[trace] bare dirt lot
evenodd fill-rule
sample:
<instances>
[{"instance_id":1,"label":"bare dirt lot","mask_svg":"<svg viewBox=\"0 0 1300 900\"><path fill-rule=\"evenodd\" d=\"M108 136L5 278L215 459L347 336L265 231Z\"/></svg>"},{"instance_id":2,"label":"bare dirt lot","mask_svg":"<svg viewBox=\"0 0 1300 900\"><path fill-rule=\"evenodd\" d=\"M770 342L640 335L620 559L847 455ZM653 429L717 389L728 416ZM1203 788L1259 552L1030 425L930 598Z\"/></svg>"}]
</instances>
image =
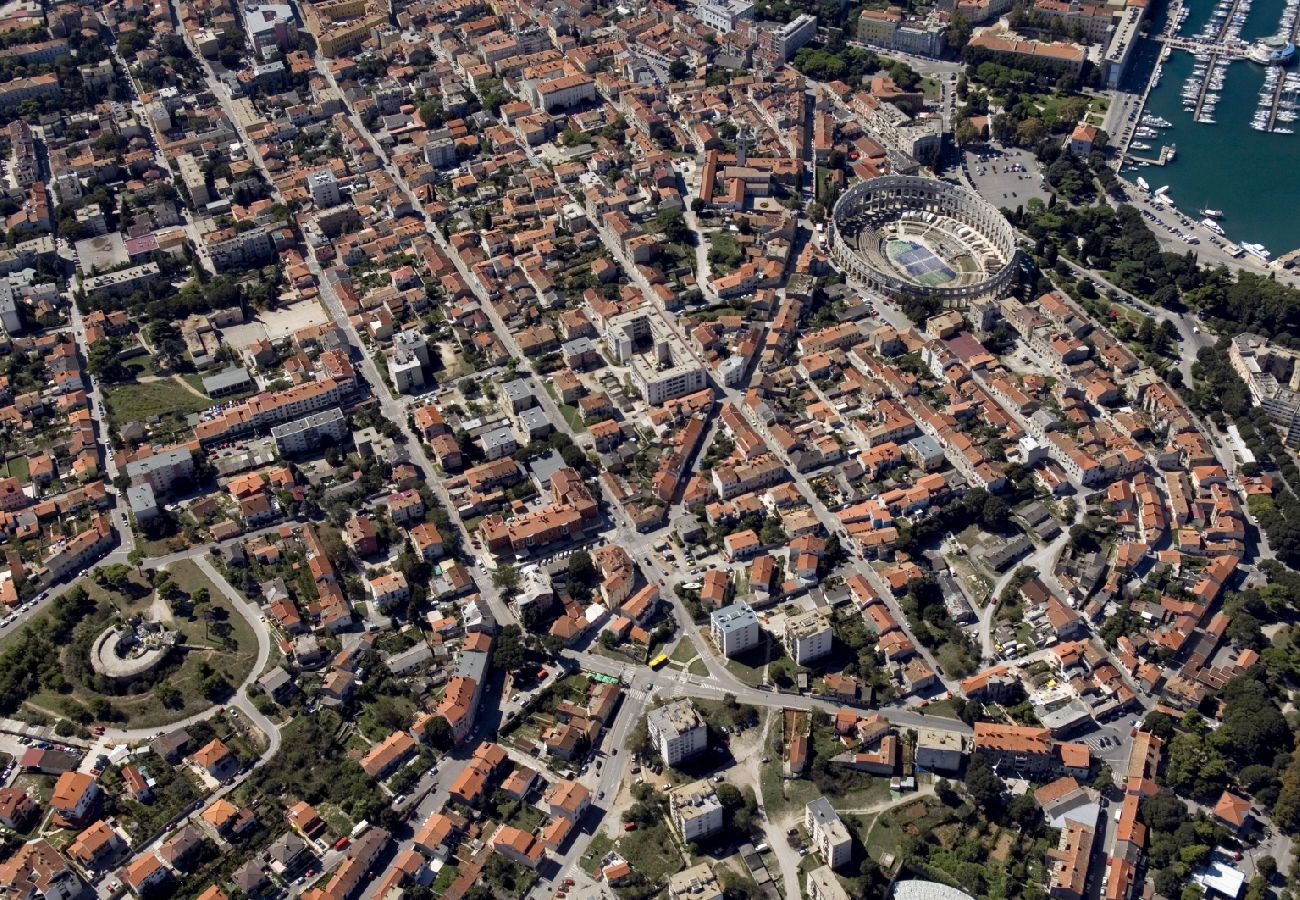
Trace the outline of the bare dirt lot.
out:
<instances>
[{"instance_id":1,"label":"bare dirt lot","mask_svg":"<svg viewBox=\"0 0 1300 900\"><path fill-rule=\"evenodd\" d=\"M318 300L306 300L284 308L260 312L255 319L238 326L222 329L222 337L231 346L242 350L255 341L263 338L276 342L303 328L328 322L329 317Z\"/></svg>"}]
</instances>

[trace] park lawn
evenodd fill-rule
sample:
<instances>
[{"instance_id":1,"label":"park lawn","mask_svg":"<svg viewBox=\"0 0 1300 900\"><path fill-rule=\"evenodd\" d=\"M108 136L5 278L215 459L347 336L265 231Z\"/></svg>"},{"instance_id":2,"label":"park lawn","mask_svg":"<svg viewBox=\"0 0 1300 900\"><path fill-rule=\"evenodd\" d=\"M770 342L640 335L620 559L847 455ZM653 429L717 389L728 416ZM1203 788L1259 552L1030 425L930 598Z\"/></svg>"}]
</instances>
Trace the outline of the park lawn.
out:
<instances>
[{"instance_id":1,"label":"park lawn","mask_svg":"<svg viewBox=\"0 0 1300 900\"><path fill-rule=\"evenodd\" d=\"M105 390L107 407L114 421L119 423L148 421L156 417L173 416L187 416L208 409L212 404L209 400L195 396L171 380L143 383L139 382L108 386Z\"/></svg>"},{"instance_id":2,"label":"park lawn","mask_svg":"<svg viewBox=\"0 0 1300 900\"><path fill-rule=\"evenodd\" d=\"M705 677L709 676L709 672L706 662L701 658L697 658L692 660L687 668L689 674Z\"/></svg>"},{"instance_id":3,"label":"park lawn","mask_svg":"<svg viewBox=\"0 0 1300 900\"><path fill-rule=\"evenodd\" d=\"M25 484L30 481L30 477L28 459L24 456L16 456L9 459L4 468L8 476L18 479L21 483Z\"/></svg>"},{"instance_id":4,"label":"park lawn","mask_svg":"<svg viewBox=\"0 0 1300 900\"><path fill-rule=\"evenodd\" d=\"M231 627L231 639L237 647L236 654L247 659L238 675L238 680L233 682L236 686L246 677L256 658L257 639L250 624L242 614L234 608L229 597L215 584L191 560L181 560L167 567L182 590L189 594L201 588L208 590L213 608L224 612ZM209 645L218 648L222 646L218 640L206 640ZM232 668L232 673L239 671Z\"/></svg>"},{"instance_id":5,"label":"park lawn","mask_svg":"<svg viewBox=\"0 0 1300 900\"><path fill-rule=\"evenodd\" d=\"M157 727L200 713L215 704L203 692L199 668L205 662L224 678L232 690L236 689L250 673L256 658L256 639L251 628L242 616L232 608L226 596L190 561L183 560L168 567L176 584L188 595L202 587L208 589L218 629L222 623L229 626L230 647L223 643L217 633L204 634L205 623L200 619L177 618L172 623L184 636L183 643L192 648L167 674L165 682L178 690L181 700L179 707L166 707L152 690L131 694L105 694L97 692L79 679L68 679L73 689L66 694L43 690L29 698L29 706L47 715L62 715L65 704L72 701L83 705L102 697L124 719L110 724L126 728ZM151 604L151 594L132 599L106 591L88 578L80 582L97 604L97 610L85 619L74 634L74 645L78 635L97 634L109 624L114 613L126 615L145 611ZM132 583L142 584L143 580L133 572L129 577Z\"/></svg>"}]
</instances>

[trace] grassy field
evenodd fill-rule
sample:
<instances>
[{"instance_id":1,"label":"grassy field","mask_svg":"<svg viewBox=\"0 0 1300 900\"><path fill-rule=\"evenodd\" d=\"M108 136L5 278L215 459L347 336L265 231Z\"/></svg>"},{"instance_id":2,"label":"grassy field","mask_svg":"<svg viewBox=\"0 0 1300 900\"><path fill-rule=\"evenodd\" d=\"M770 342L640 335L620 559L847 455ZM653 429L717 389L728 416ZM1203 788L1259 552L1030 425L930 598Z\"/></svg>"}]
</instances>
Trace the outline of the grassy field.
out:
<instances>
[{"instance_id":1,"label":"grassy field","mask_svg":"<svg viewBox=\"0 0 1300 900\"><path fill-rule=\"evenodd\" d=\"M581 414L577 407L561 403L554 388L549 382L545 382L544 386L555 402L570 429L576 433L580 433L586 430Z\"/></svg>"},{"instance_id":2,"label":"grassy field","mask_svg":"<svg viewBox=\"0 0 1300 900\"><path fill-rule=\"evenodd\" d=\"M614 847L614 841L607 836L603 831L598 831L592 838L585 853L581 859L580 864L584 871L591 872L598 867L603 859Z\"/></svg>"},{"instance_id":3,"label":"grassy field","mask_svg":"<svg viewBox=\"0 0 1300 900\"><path fill-rule=\"evenodd\" d=\"M27 458L22 456L17 456L9 459L3 468L7 476L15 478L26 485L30 480L29 466Z\"/></svg>"},{"instance_id":4,"label":"grassy field","mask_svg":"<svg viewBox=\"0 0 1300 900\"><path fill-rule=\"evenodd\" d=\"M661 820L656 825L625 834L618 842L618 849L635 870L652 882L680 871L683 867L683 860L666 822Z\"/></svg>"},{"instance_id":5,"label":"grassy field","mask_svg":"<svg viewBox=\"0 0 1300 900\"><path fill-rule=\"evenodd\" d=\"M778 755L773 754L770 762L762 766L761 780L765 810L769 818L776 819L786 812L792 810L801 811L805 805L821 796L821 791L808 779L785 779L782 774L782 761Z\"/></svg>"},{"instance_id":6,"label":"grassy field","mask_svg":"<svg viewBox=\"0 0 1300 900\"><path fill-rule=\"evenodd\" d=\"M959 718L950 699L942 699L944 700L933 701L924 707L924 712L928 715L943 717L953 719Z\"/></svg>"},{"instance_id":7,"label":"grassy field","mask_svg":"<svg viewBox=\"0 0 1300 900\"><path fill-rule=\"evenodd\" d=\"M702 658L696 658L688 665L687 670L690 674L702 677L707 677L709 673L707 665Z\"/></svg>"},{"instance_id":8,"label":"grassy field","mask_svg":"<svg viewBox=\"0 0 1300 900\"><path fill-rule=\"evenodd\" d=\"M200 412L211 406L211 401L198 397L171 381L120 384L107 387L105 392L109 411L115 422L141 422L170 415L185 416Z\"/></svg>"},{"instance_id":9,"label":"grassy field","mask_svg":"<svg viewBox=\"0 0 1300 900\"><path fill-rule=\"evenodd\" d=\"M683 664L687 664L697 658L697 653L694 645L688 638L682 638L677 645L670 657L671 662Z\"/></svg>"},{"instance_id":10,"label":"grassy field","mask_svg":"<svg viewBox=\"0 0 1300 900\"><path fill-rule=\"evenodd\" d=\"M155 370L153 358L150 354L144 354L134 357L124 362L125 367L137 378L155 374Z\"/></svg>"},{"instance_id":11,"label":"grassy field","mask_svg":"<svg viewBox=\"0 0 1300 900\"><path fill-rule=\"evenodd\" d=\"M727 669L741 681L750 686L755 686L764 683L764 670L766 666L766 662L763 652L742 654L740 657L728 659L726 663Z\"/></svg>"}]
</instances>

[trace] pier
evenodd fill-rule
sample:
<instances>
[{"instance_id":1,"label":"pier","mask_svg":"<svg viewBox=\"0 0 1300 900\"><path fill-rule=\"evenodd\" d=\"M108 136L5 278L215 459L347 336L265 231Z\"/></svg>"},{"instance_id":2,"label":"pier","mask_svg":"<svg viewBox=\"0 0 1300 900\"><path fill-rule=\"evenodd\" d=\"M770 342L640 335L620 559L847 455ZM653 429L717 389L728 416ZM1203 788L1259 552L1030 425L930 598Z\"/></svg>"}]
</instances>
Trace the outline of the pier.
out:
<instances>
[{"instance_id":1,"label":"pier","mask_svg":"<svg viewBox=\"0 0 1300 900\"><path fill-rule=\"evenodd\" d=\"M1154 158L1140 156L1130 153L1126 157L1133 162L1145 162L1152 165L1161 166L1167 165L1176 156L1176 151L1174 147L1167 145L1161 147L1158 157Z\"/></svg>"},{"instance_id":2,"label":"pier","mask_svg":"<svg viewBox=\"0 0 1300 900\"><path fill-rule=\"evenodd\" d=\"M1196 55L1222 57L1233 59L1248 59L1249 44L1239 41L1222 40L1210 41L1178 36L1169 36L1159 35L1154 40L1174 49L1179 49Z\"/></svg>"},{"instance_id":3,"label":"pier","mask_svg":"<svg viewBox=\"0 0 1300 900\"><path fill-rule=\"evenodd\" d=\"M1288 88L1288 76L1284 71L1278 78L1273 94L1268 118L1267 131L1272 132L1276 129L1278 118L1283 96ZM1294 43L1300 35L1300 15L1296 15L1292 23L1287 36L1289 41Z\"/></svg>"}]
</instances>

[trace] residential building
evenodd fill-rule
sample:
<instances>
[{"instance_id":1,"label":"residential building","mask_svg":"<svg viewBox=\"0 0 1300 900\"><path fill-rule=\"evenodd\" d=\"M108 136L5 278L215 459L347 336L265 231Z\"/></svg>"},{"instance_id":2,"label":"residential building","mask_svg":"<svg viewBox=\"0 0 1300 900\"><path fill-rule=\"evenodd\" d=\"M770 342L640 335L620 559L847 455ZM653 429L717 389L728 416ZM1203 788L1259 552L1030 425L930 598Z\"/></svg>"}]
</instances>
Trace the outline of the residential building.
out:
<instances>
[{"instance_id":1,"label":"residential building","mask_svg":"<svg viewBox=\"0 0 1300 900\"><path fill-rule=\"evenodd\" d=\"M73 867L46 839L42 838L21 845L7 860L0 864L0 894L8 900L71 900L82 895L87 887Z\"/></svg>"},{"instance_id":2,"label":"residential building","mask_svg":"<svg viewBox=\"0 0 1300 900\"><path fill-rule=\"evenodd\" d=\"M788 652L797 666L805 666L829 654L833 645L833 632L829 615L820 608L787 618L784 636L784 642Z\"/></svg>"},{"instance_id":3,"label":"residential building","mask_svg":"<svg viewBox=\"0 0 1300 900\"><path fill-rule=\"evenodd\" d=\"M670 876L668 883L668 900L723 900L723 887L708 862L702 862L696 865Z\"/></svg>"},{"instance_id":4,"label":"residential building","mask_svg":"<svg viewBox=\"0 0 1300 900\"><path fill-rule=\"evenodd\" d=\"M966 752L965 741L962 736L954 732L921 728L916 730L916 738L914 763L917 768L934 772L955 773L960 771Z\"/></svg>"},{"instance_id":5,"label":"residential building","mask_svg":"<svg viewBox=\"0 0 1300 900\"><path fill-rule=\"evenodd\" d=\"M1061 774L1078 774L1086 778L1090 768L1090 755L1086 744L1054 743L1050 729L983 722L976 722L973 749L987 757L992 765L1005 775L1014 773L1022 777L1035 778Z\"/></svg>"},{"instance_id":6,"label":"residential building","mask_svg":"<svg viewBox=\"0 0 1300 900\"><path fill-rule=\"evenodd\" d=\"M345 440L348 434L347 420L341 408L335 407L324 411L310 414L301 418L272 427L271 434L281 456L292 457L311 452L328 443L337 443Z\"/></svg>"},{"instance_id":7,"label":"residential building","mask_svg":"<svg viewBox=\"0 0 1300 900\"><path fill-rule=\"evenodd\" d=\"M65 824L64 827L74 827L85 824L91 814L97 807L101 792L93 776L79 772L65 772L59 776L50 799L50 806L57 820Z\"/></svg>"},{"instance_id":8,"label":"residential building","mask_svg":"<svg viewBox=\"0 0 1300 900\"><path fill-rule=\"evenodd\" d=\"M647 715L647 727L649 735L666 766L673 766L705 750L708 743L707 728L703 720L688 699L679 699L652 710Z\"/></svg>"},{"instance_id":9,"label":"residential building","mask_svg":"<svg viewBox=\"0 0 1300 900\"><path fill-rule=\"evenodd\" d=\"M748 604L736 603L713 612L710 617L711 635L716 646L726 657L735 657L759 646L763 639L763 633L756 614Z\"/></svg>"},{"instance_id":10,"label":"residential building","mask_svg":"<svg viewBox=\"0 0 1300 900\"><path fill-rule=\"evenodd\" d=\"M847 829L825 796L807 804L804 824L809 833L811 842L822 860L832 869L840 868L849 862L851 854L851 839Z\"/></svg>"},{"instance_id":11,"label":"residential building","mask_svg":"<svg viewBox=\"0 0 1300 900\"><path fill-rule=\"evenodd\" d=\"M721 831L724 825L724 810L710 781L701 780L671 789L668 794L671 821L684 842L702 841Z\"/></svg>"},{"instance_id":12,"label":"residential building","mask_svg":"<svg viewBox=\"0 0 1300 900\"><path fill-rule=\"evenodd\" d=\"M124 472L134 483L147 482L157 494L164 495L169 493L175 482L192 479L195 467L192 451L186 447L178 447L132 460L126 466Z\"/></svg>"},{"instance_id":13,"label":"residential building","mask_svg":"<svg viewBox=\"0 0 1300 900\"><path fill-rule=\"evenodd\" d=\"M840 883L830 866L825 865L808 872L806 880L806 890L809 900L850 900L850 896Z\"/></svg>"},{"instance_id":14,"label":"residential building","mask_svg":"<svg viewBox=\"0 0 1300 900\"><path fill-rule=\"evenodd\" d=\"M1264 337L1251 333L1243 333L1234 338L1228 348L1228 356L1233 368L1246 384L1254 401L1280 429L1286 443L1291 446L1300 446L1300 368L1297 364L1300 353L1269 343Z\"/></svg>"},{"instance_id":15,"label":"residential building","mask_svg":"<svg viewBox=\"0 0 1300 900\"><path fill-rule=\"evenodd\" d=\"M501 825L491 839L492 849L514 862L534 870L538 867L545 855L543 846L530 834L508 825Z\"/></svg>"},{"instance_id":16,"label":"residential building","mask_svg":"<svg viewBox=\"0 0 1300 900\"><path fill-rule=\"evenodd\" d=\"M886 9L864 9L858 19L857 34L859 40L872 46L927 57L937 58L941 56L946 45L947 25L937 15L921 19L908 15L902 8L890 7Z\"/></svg>"},{"instance_id":17,"label":"residential building","mask_svg":"<svg viewBox=\"0 0 1300 900\"><path fill-rule=\"evenodd\" d=\"M255 53L263 60L275 58L282 52L290 50L297 44L298 36L292 7L287 4L261 3L244 8L245 31Z\"/></svg>"}]
</instances>

